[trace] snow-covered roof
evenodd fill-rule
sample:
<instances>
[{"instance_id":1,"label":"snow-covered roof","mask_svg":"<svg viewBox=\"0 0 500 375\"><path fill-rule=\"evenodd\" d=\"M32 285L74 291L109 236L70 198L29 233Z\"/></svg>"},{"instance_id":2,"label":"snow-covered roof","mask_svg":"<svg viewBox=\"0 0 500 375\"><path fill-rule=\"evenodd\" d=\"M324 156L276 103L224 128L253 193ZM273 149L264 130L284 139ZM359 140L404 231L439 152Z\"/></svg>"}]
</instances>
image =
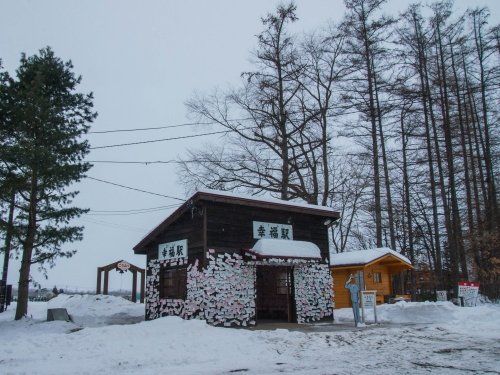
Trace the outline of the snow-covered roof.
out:
<instances>
[{"instance_id":1,"label":"snow-covered roof","mask_svg":"<svg viewBox=\"0 0 500 375\"><path fill-rule=\"evenodd\" d=\"M310 258L321 259L321 256L319 247L313 243L305 241L286 240L278 239L259 239L251 250L258 255L265 257L276 257L299 258Z\"/></svg>"},{"instance_id":2,"label":"snow-covered roof","mask_svg":"<svg viewBox=\"0 0 500 375\"><path fill-rule=\"evenodd\" d=\"M207 189L200 189L196 193L230 198L243 200L248 201L260 202L264 202L272 204L277 204L285 206L301 208L305 208L310 210L314 210L322 212L336 213L333 209L329 207L310 204L304 202L286 201L281 199L269 197L255 196L239 193Z\"/></svg>"},{"instance_id":3,"label":"snow-covered roof","mask_svg":"<svg viewBox=\"0 0 500 375\"><path fill-rule=\"evenodd\" d=\"M395 251L386 247L378 248L355 251L339 253L332 253L330 257L330 262L331 266L339 266L358 265L367 264L372 262L377 259L390 254L411 265L411 261L406 257Z\"/></svg>"}]
</instances>

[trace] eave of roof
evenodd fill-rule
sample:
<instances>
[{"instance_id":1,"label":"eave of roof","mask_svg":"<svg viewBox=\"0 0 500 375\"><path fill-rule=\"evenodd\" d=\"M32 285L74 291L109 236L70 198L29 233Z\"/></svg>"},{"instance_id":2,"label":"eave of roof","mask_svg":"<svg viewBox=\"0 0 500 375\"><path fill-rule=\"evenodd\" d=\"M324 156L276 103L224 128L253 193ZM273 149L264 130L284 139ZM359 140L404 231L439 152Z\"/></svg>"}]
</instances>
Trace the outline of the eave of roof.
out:
<instances>
[{"instance_id":1,"label":"eave of roof","mask_svg":"<svg viewBox=\"0 0 500 375\"><path fill-rule=\"evenodd\" d=\"M329 219L333 222L340 218L340 213L329 208L305 203L300 203L289 201L285 201L273 198L261 198L234 193L211 190L201 190L196 192L177 209L143 238L137 245L133 247L135 254L145 254L145 247L161 232L174 222L194 204L199 201L222 202L220 203L239 204L245 206L255 207L278 210L287 210L291 212L302 213L324 217Z\"/></svg>"},{"instance_id":2,"label":"eave of roof","mask_svg":"<svg viewBox=\"0 0 500 375\"><path fill-rule=\"evenodd\" d=\"M331 255L330 260L331 264L331 268L339 269L343 268L364 267L380 262L385 258L392 258L412 269L413 267L408 259L402 255L390 249L386 248L378 248L376 249L360 250L360 252L348 253L337 254ZM335 257L340 257L349 258L348 254L355 257L362 254L362 252L371 252L367 254L371 254L374 250L380 253L380 255L363 261L353 261L345 260L338 264L334 264L339 261Z\"/></svg>"},{"instance_id":3,"label":"eave of roof","mask_svg":"<svg viewBox=\"0 0 500 375\"><path fill-rule=\"evenodd\" d=\"M405 266L409 269L413 269L414 267L410 264L399 258L391 254L385 254L387 255L382 255L382 256L367 263L362 263L342 264L337 266L333 265L330 266L330 268L334 268L337 270L344 269L359 268L363 268L368 267L380 262L383 258L387 257L388 258L392 258L398 261L399 262L399 266Z\"/></svg>"},{"instance_id":4,"label":"eave of roof","mask_svg":"<svg viewBox=\"0 0 500 375\"><path fill-rule=\"evenodd\" d=\"M208 190L200 190L193 195L190 200L194 201L203 200L234 204L240 204L246 206L267 208L274 209L286 209L291 212L306 213L334 219L338 219L340 216L339 212L334 211L330 208L301 202L286 201L281 199L250 196L236 193L222 191Z\"/></svg>"}]
</instances>

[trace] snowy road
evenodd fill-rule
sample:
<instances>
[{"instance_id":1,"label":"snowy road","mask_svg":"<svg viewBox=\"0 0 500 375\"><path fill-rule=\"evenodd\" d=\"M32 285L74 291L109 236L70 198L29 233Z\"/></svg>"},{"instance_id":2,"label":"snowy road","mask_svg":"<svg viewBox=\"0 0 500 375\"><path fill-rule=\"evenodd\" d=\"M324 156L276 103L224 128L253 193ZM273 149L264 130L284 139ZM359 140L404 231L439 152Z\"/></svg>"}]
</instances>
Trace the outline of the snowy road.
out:
<instances>
[{"instance_id":1,"label":"snowy road","mask_svg":"<svg viewBox=\"0 0 500 375\"><path fill-rule=\"evenodd\" d=\"M292 361L275 367L271 373L318 374L469 374L500 374L500 340L496 339L466 336L454 333L438 326L428 326L419 324L405 327L369 327L357 330L328 333L311 333L300 335L285 334L281 337L275 333L266 338L283 357L292 358Z\"/></svg>"}]
</instances>

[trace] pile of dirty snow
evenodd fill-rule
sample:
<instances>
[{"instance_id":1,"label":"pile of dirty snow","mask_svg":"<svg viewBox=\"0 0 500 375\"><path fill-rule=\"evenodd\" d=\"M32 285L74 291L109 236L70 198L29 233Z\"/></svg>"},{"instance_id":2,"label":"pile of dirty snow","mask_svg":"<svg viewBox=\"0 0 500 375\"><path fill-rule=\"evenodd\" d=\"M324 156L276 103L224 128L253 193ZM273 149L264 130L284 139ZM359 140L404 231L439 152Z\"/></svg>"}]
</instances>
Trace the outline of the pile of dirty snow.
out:
<instances>
[{"instance_id":1,"label":"pile of dirty snow","mask_svg":"<svg viewBox=\"0 0 500 375\"><path fill-rule=\"evenodd\" d=\"M384 304L376 306L377 319L379 323L440 323L449 321L451 316L461 310L450 302L419 302L409 303L401 301L394 304ZM353 321L353 314L351 308L335 309L335 320L339 322ZM367 309L365 312L367 322L372 322L374 319L373 309ZM362 312L361 307L359 312Z\"/></svg>"},{"instance_id":2,"label":"pile of dirty snow","mask_svg":"<svg viewBox=\"0 0 500 375\"><path fill-rule=\"evenodd\" d=\"M121 297L106 295L71 295L61 294L47 302L47 309L58 308L65 308L75 324L86 327L90 327L115 324L130 324L139 322L144 320L145 311L144 304L133 303Z\"/></svg>"}]
</instances>

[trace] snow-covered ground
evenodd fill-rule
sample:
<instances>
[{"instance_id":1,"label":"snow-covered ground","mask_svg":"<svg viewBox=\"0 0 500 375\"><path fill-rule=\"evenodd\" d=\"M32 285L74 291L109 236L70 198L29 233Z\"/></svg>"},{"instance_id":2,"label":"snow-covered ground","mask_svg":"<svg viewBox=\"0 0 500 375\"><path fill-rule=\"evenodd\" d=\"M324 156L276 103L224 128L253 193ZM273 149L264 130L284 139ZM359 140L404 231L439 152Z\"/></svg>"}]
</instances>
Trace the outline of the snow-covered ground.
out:
<instances>
[{"instance_id":1,"label":"snow-covered ground","mask_svg":"<svg viewBox=\"0 0 500 375\"><path fill-rule=\"evenodd\" d=\"M378 325L370 324L372 317L368 318L366 327L353 328L351 309L335 310L336 321L303 326L303 330L288 329L260 330L217 328L196 320L186 321L174 316L147 322L142 321L145 306L110 296L61 296L46 303L29 303L29 318L13 322L15 306L10 306L7 312L0 314L0 374L277 374L483 374L500 374L500 305L485 304L475 307L458 307L450 303L399 303L377 307ZM46 308L65 307L75 322L46 321Z\"/></svg>"}]
</instances>

